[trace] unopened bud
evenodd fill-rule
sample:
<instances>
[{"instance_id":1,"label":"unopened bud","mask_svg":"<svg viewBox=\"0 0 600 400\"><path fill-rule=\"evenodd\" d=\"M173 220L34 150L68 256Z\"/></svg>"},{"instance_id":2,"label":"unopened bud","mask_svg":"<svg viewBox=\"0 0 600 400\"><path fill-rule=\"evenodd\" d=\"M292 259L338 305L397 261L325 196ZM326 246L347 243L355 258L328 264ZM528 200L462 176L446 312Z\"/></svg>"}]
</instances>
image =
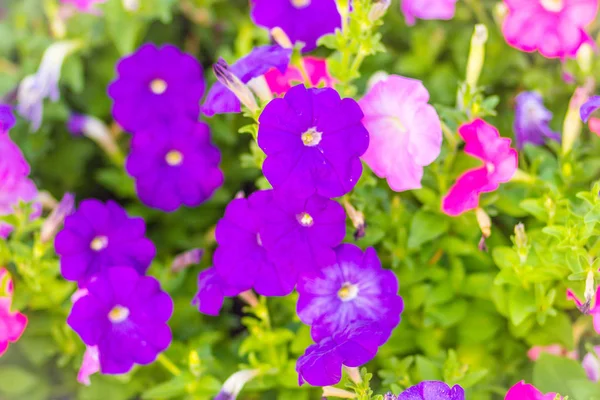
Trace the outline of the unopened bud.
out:
<instances>
[{"instance_id":1,"label":"unopened bud","mask_svg":"<svg viewBox=\"0 0 600 400\"><path fill-rule=\"evenodd\" d=\"M273 39L277 44L283 48L289 49L293 49L293 44L286 33L284 32L282 28L278 27L273 27L270 32Z\"/></svg>"},{"instance_id":2,"label":"unopened bud","mask_svg":"<svg viewBox=\"0 0 600 400\"><path fill-rule=\"evenodd\" d=\"M244 104L250 111L255 112L259 110L256 100L248 87L231 71L228 64L221 58L217 63L213 65L213 70L218 80L226 87L235 94L242 104Z\"/></svg>"},{"instance_id":3,"label":"unopened bud","mask_svg":"<svg viewBox=\"0 0 600 400\"><path fill-rule=\"evenodd\" d=\"M525 231L525 227L523 223L520 223L515 226L514 230L515 236L515 242L516 246L520 248L524 248L527 247L528 243L528 239Z\"/></svg>"},{"instance_id":4,"label":"unopened bud","mask_svg":"<svg viewBox=\"0 0 600 400\"><path fill-rule=\"evenodd\" d=\"M140 0L122 0L122 3L125 10L130 12L134 12L139 10L140 4Z\"/></svg>"},{"instance_id":5,"label":"unopened bud","mask_svg":"<svg viewBox=\"0 0 600 400\"><path fill-rule=\"evenodd\" d=\"M587 275L584 296L586 302L591 303L596 291L595 284L594 273L591 269Z\"/></svg>"},{"instance_id":6,"label":"unopened bud","mask_svg":"<svg viewBox=\"0 0 600 400\"><path fill-rule=\"evenodd\" d=\"M466 81L471 88L475 88L483 67L485 56L485 47L488 37L488 31L485 25L481 24L477 24L474 29L474 32L471 39L470 50L467 64Z\"/></svg>"},{"instance_id":7,"label":"unopened bud","mask_svg":"<svg viewBox=\"0 0 600 400\"><path fill-rule=\"evenodd\" d=\"M387 392L384 396L384 400L397 400L398 398L391 392Z\"/></svg>"},{"instance_id":8,"label":"unopened bud","mask_svg":"<svg viewBox=\"0 0 600 400\"><path fill-rule=\"evenodd\" d=\"M477 221L484 238L487 238L491 236L491 227L492 223L490 218L488 214L481 208L477 208L475 211Z\"/></svg>"},{"instance_id":9,"label":"unopened bud","mask_svg":"<svg viewBox=\"0 0 600 400\"><path fill-rule=\"evenodd\" d=\"M580 115L580 108L589 98L593 85L589 79L588 83L584 86L576 88L570 100L569 105L563 124L562 147L562 151L563 155L568 154L572 149L582 130L582 123Z\"/></svg>"},{"instance_id":10,"label":"unopened bud","mask_svg":"<svg viewBox=\"0 0 600 400\"><path fill-rule=\"evenodd\" d=\"M247 382L257 377L261 373L257 368L252 370L242 370L235 373L228 378L224 383L220 391L214 399L220 399L235 400L242 389Z\"/></svg>"},{"instance_id":11,"label":"unopened bud","mask_svg":"<svg viewBox=\"0 0 600 400\"><path fill-rule=\"evenodd\" d=\"M360 372L358 368L359 367L353 367L343 366L346 371L350 379L356 384L361 384L362 380Z\"/></svg>"},{"instance_id":12,"label":"unopened bud","mask_svg":"<svg viewBox=\"0 0 600 400\"><path fill-rule=\"evenodd\" d=\"M124 157L121 152L109 129L104 122L93 116L88 115L72 114L67 123L67 128L74 136L78 136L82 135L87 137L97 143L108 156L118 164L122 164Z\"/></svg>"},{"instance_id":13,"label":"unopened bud","mask_svg":"<svg viewBox=\"0 0 600 400\"><path fill-rule=\"evenodd\" d=\"M326 386L324 387L323 388L323 397L326 398L332 397L339 398L353 399L356 398L356 394L343 389L341 389L334 387L330 386Z\"/></svg>"},{"instance_id":14,"label":"unopened bud","mask_svg":"<svg viewBox=\"0 0 600 400\"><path fill-rule=\"evenodd\" d=\"M593 61L594 55L594 51L592 47L589 43L583 43L578 50L576 55L576 59L579 66L582 72L586 75L591 74L592 70Z\"/></svg>"},{"instance_id":15,"label":"unopened bud","mask_svg":"<svg viewBox=\"0 0 600 400\"><path fill-rule=\"evenodd\" d=\"M355 229L354 235L354 239L357 240L365 236L366 223L363 213L355 209L353 205L346 199L344 198L342 202L347 214L351 220L353 225Z\"/></svg>"},{"instance_id":16,"label":"unopened bud","mask_svg":"<svg viewBox=\"0 0 600 400\"><path fill-rule=\"evenodd\" d=\"M202 249L193 249L183 253L177 256L173 261L171 267L171 272L179 272L183 270L192 265L199 264L204 252Z\"/></svg>"},{"instance_id":17,"label":"unopened bud","mask_svg":"<svg viewBox=\"0 0 600 400\"><path fill-rule=\"evenodd\" d=\"M74 211L75 203L75 199L74 195L70 193L66 193L61 200L52 211L41 227L40 240L42 243L46 243L52 240L56 235L63 224L66 217Z\"/></svg>"},{"instance_id":18,"label":"unopened bud","mask_svg":"<svg viewBox=\"0 0 600 400\"><path fill-rule=\"evenodd\" d=\"M259 303L258 299L252 290L248 290L239 294L238 297L248 304L249 306L254 308L255 307L259 305Z\"/></svg>"},{"instance_id":19,"label":"unopened bud","mask_svg":"<svg viewBox=\"0 0 600 400\"><path fill-rule=\"evenodd\" d=\"M262 101L266 103L273 99L273 94L268 84L264 75L261 75L250 80L247 85L260 99Z\"/></svg>"},{"instance_id":20,"label":"unopened bud","mask_svg":"<svg viewBox=\"0 0 600 400\"><path fill-rule=\"evenodd\" d=\"M497 3L496 4L493 9L493 15L497 22L502 23L507 15L509 10L505 3L501 1Z\"/></svg>"},{"instance_id":21,"label":"unopened bud","mask_svg":"<svg viewBox=\"0 0 600 400\"><path fill-rule=\"evenodd\" d=\"M377 21L384 16L391 4L391 0L377 0L373 2L373 3L369 11L368 18L371 22Z\"/></svg>"}]
</instances>

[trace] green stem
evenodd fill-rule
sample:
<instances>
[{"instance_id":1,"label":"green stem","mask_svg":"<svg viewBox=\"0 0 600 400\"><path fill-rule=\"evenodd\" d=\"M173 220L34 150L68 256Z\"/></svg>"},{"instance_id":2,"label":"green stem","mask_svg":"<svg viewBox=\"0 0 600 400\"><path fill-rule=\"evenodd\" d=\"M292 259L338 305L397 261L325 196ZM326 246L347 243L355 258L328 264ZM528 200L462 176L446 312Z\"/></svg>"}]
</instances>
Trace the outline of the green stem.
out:
<instances>
[{"instance_id":1,"label":"green stem","mask_svg":"<svg viewBox=\"0 0 600 400\"><path fill-rule=\"evenodd\" d=\"M181 370L163 353L162 353L158 355L157 360L161 365L175 376L177 376L181 375Z\"/></svg>"},{"instance_id":2,"label":"green stem","mask_svg":"<svg viewBox=\"0 0 600 400\"><path fill-rule=\"evenodd\" d=\"M443 122L441 124L443 134L447 141L450 146L453 150L457 148L458 144L458 141L455 136L453 131Z\"/></svg>"}]
</instances>

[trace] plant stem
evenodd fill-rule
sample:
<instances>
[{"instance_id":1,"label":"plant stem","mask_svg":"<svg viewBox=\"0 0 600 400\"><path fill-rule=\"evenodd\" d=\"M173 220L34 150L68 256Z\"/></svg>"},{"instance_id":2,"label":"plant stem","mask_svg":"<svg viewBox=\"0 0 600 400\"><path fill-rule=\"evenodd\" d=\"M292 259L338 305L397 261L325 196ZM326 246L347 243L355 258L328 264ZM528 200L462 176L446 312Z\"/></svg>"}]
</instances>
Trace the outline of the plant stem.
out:
<instances>
[{"instance_id":1,"label":"plant stem","mask_svg":"<svg viewBox=\"0 0 600 400\"><path fill-rule=\"evenodd\" d=\"M181 370L163 353L162 353L158 355L157 360L161 365L175 376L177 376L181 375Z\"/></svg>"}]
</instances>

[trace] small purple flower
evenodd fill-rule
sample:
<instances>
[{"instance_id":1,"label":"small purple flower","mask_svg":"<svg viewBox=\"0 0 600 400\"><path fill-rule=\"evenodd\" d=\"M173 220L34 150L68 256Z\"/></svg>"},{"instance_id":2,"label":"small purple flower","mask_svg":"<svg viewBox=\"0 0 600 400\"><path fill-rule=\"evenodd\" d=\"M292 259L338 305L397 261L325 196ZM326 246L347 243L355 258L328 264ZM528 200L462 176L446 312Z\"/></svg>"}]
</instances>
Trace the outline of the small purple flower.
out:
<instances>
[{"instance_id":1,"label":"small purple flower","mask_svg":"<svg viewBox=\"0 0 600 400\"><path fill-rule=\"evenodd\" d=\"M201 272L198 276L198 291L191 304L197 306L201 313L214 316L218 316L221 308L222 308L225 297L237 296L245 290L228 285L217 273L214 267L211 267Z\"/></svg>"},{"instance_id":2,"label":"small purple flower","mask_svg":"<svg viewBox=\"0 0 600 400\"><path fill-rule=\"evenodd\" d=\"M136 132L131 143L131 151L126 161L126 171L135 179L137 192L142 202L148 206L169 212L176 210L181 206L195 207L208 199L223 182L223 175L218 166L220 159L220 151L210 142L210 130L207 124L184 118L179 118L167 124L157 123Z\"/></svg>"},{"instance_id":3,"label":"small purple flower","mask_svg":"<svg viewBox=\"0 0 600 400\"><path fill-rule=\"evenodd\" d=\"M516 103L514 127L515 135L518 148L521 150L526 143L530 143L534 145L543 145L547 138L559 142L561 139L560 133L554 132L548 125L552 118L552 113L544 107L542 98L540 94L535 92L523 92L515 97Z\"/></svg>"},{"instance_id":4,"label":"small purple flower","mask_svg":"<svg viewBox=\"0 0 600 400\"><path fill-rule=\"evenodd\" d=\"M159 282L155 278L141 275L134 268L117 266L102 271L91 279L87 287L88 293L76 301L67 320L68 324L81 338L87 346L97 346L101 372L105 374L121 374L130 371L134 364L146 365L154 362L158 354L168 347L172 339L171 331L167 323L173 313L173 302L168 294L161 290Z\"/></svg>"},{"instance_id":5,"label":"small purple flower","mask_svg":"<svg viewBox=\"0 0 600 400\"><path fill-rule=\"evenodd\" d=\"M392 271L383 269L374 249L369 247L364 253L354 244L343 244L335 249L337 260L317 273L306 274L299 279L298 286L299 296L297 310L299 318L305 323L312 326L311 333L314 340L318 341L352 323L361 321L377 325L387 337L399 323L403 305L402 299L398 294L398 280Z\"/></svg>"},{"instance_id":6,"label":"small purple flower","mask_svg":"<svg viewBox=\"0 0 600 400\"><path fill-rule=\"evenodd\" d=\"M590 117L596 110L600 109L600 96L592 96L581 106L580 111L580 115L582 120L587 123Z\"/></svg>"},{"instance_id":7,"label":"small purple flower","mask_svg":"<svg viewBox=\"0 0 600 400\"><path fill-rule=\"evenodd\" d=\"M63 230L56 235L55 244L56 253L60 256L61 272L65 279L78 282L79 286L85 286L94 275L104 270L115 266L126 265L133 267L141 274L145 273L156 253L153 243L145 237L145 224L142 218L130 218L122 207L110 200L106 204L94 199L89 199L82 202L75 213L66 217Z\"/></svg>"},{"instance_id":8,"label":"small purple flower","mask_svg":"<svg viewBox=\"0 0 600 400\"><path fill-rule=\"evenodd\" d=\"M451 388L443 382L437 381L423 381L417 385L410 387L396 397L399 400L465 400L465 393L461 386L455 385Z\"/></svg>"},{"instance_id":9,"label":"small purple flower","mask_svg":"<svg viewBox=\"0 0 600 400\"><path fill-rule=\"evenodd\" d=\"M251 19L258 25L270 29L277 27L281 28L293 43L304 42L303 52L309 52L316 48L318 39L327 34L334 33L336 29L341 27L341 17L337 9L335 0L251 0Z\"/></svg>"},{"instance_id":10,"label":"small purple flower","mask_svg":"<svg viewBox=\"0 0 600 400\"><path fill-rule=\"evenodd\" d=\"M140 47L135 53L120 60L117 66L118 78L108 87L108 94L114 101L112 111L114 119L127 131L134 133L143 128L151 127L157 122L170 120L176 117L183 116L192 120L198 120L200 109L199 103L205 90L205 83L201 66L195 58L172 45L165 45L159 48L155 44L148 43Z\"/></svg>"},{"instance_id":11,"label":"small purple flower","mask_svg":"<svg viewBox=\"0 0 600 400\"><path fill-rule=\"evenodd\" d=\"M342 366L357 367L367 363L375 357L378 349L385 341L376 324L366 323L356 323L345 326L343 330L336 333L330 337L326 337L317 343L308 347L304 354L297 360L296 369L299 376L299 384L306 382L314 386L327 386L334 385L340 382L342 375Z\"/></svg>"},{"instance_id":12,"label":"small purple flower","mask_svg":"<svg viewBox=\"0 0 600 400\"><path fill-rule=\"evenodd\" d=\"M288 90L284 98L274 99L266 106L259 119L258 143L267 156L263 166L263 173L275 189L283 189L298 197L307 197L315 193L329 198L342 196L350 191L356 184L362 173L362 165L360 159L369 146L369 135L361 121L364 115L356 101L349 98L341 99L338 93L332 88L308 89L300 84Z\"/></svg>"},{"instance_id":13,"label":"small purple flower","mask_svg":"<svg viewBox=\"0 0 600 400\"><path fill-rule=\"evenodd\" d=\"M295 288L297 277L290 263L273 264L269 259L259 232L262 217L254 203L262 205L259 198L263 192L256 192L248 199L241 198L232 200L227 207L223 218L217 223L215 236L218 246L214 253L213 262L216 270L224 282L231 286L237 287L242 291L254 288L258 294L268 296L283 296L288 294Z\"/></svg>"},{"instance_id":14,"label":"small purple flower","mask_svg":"<svg viewBox=\"0 0 600 400\"><path fill-rule=\"evenodd\" d=\"M272 68L278 69L281 73L285 73L290 61L292 50L283 48L277 45L267 45L254 48L249 54L241 58L230 66L229 69L242 83L246 84L253 79L263 75ZM229 113L237 113L241 112L241 105L236 95L220 82L216 82L210 89L202 106L202 111L205 115L210 117L216 114Z\"/></svg>"},{"instance_id":15,"label":"small purple flower","mask_svg":"<svg viewBox=\"0 0 600 400\"><path fill-rule=\"evenodd\" d=\"M0 104L0 135L5 134L15 125L16 121L10 105Z\"/></svg>"},{"instance_id":16,"label":"small purple flower","mask_svg":"<svg viewBox=\"0 0 600 400\"><path fill-rule=\"evenodd\" d=\"M257 210L260 221L260 237L269 257L279 267L290 266L294 267L287 273L295 279L300 274L310 271L315 271L322 267L335 263L336 257L333 249L343 241L346 231L346 215L343 207L335 201L316 195L305 198L296 198L275 190L255 192L250 199L251 207Z\"/></svg>"}]
</instances>

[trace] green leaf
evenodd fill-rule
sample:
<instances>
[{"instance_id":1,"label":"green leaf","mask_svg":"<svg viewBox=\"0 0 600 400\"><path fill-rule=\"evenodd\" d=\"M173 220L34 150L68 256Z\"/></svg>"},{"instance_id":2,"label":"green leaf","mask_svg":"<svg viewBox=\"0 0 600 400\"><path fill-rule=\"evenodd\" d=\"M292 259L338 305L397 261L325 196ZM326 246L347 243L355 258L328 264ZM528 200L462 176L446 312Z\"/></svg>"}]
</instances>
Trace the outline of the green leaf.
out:
<instances>
[{"instance_id":1,"label":"green leaf","mask_svg":"<svg viewBox=\"0 0 600 400\"><path fill-rule=\"evenodd\" d=\"M420 380L442 380L442 375L441 368L434 363L428 359L422 356L416 356L416 363L415 368Z\"/></svg>"},{"instance_id":2,"label":"green leaf","mask_svg":"<svg viewBox=\"0 0 600 400\"><path fill-rule=\"evenodd\" d=\"M186 379L185 375L180 375L168 381L153 387L142 394L142 399L153 399L170 398L183 395L186 391Z\"/></svg>"},{"instance_id":3,"label":"green leaf","mask_svg":"<svg viewBox=\"0 0 600 400\"><path fill-rule=\"evenodd\" d=\"M449 230L449 220L437 214L421 210L415 214L412 220L408 241L408 248L415 249L421 245L438 237Z\"/></svg>"},{"instance_id":4,"label":"green leaf","mask_svg":"<svg viewBox=\"0 0 600 400\"><path fill-rule=\"evenodd\" d=\"M517 287L513 287L509 294L509 313L512 323L516 326L520 325L528 316L536 311L535 304L535 297L533 293Z\"/></svg>"},{"instance_id":5,"label":"green leaf","mask_svg":"<svg viewBox=\"0 0 600 400\"><path fill-rule=\"evenodd\" d=\"M584 397L577 397L573 388L582 381L587 379L586 373L578 361L563 357L560 357L547 354L542 354L534 366L533 373L533 384L541 391L545 393L550 392L555 392L564 396L568 396L578 400L588 400Z\"/></svg>"},{"instance_id":6,"label":"green leaf","mask_svg":"<svg viewBox=\"0 0 600 400\"><path fill-rule=\"evenodd\" d=\"M19 367L13 366L0 367L0 393L10 396L22 395L32 390L35 386L39 384L38 378L33 374Z\"/></svg>"}]
</instances>

